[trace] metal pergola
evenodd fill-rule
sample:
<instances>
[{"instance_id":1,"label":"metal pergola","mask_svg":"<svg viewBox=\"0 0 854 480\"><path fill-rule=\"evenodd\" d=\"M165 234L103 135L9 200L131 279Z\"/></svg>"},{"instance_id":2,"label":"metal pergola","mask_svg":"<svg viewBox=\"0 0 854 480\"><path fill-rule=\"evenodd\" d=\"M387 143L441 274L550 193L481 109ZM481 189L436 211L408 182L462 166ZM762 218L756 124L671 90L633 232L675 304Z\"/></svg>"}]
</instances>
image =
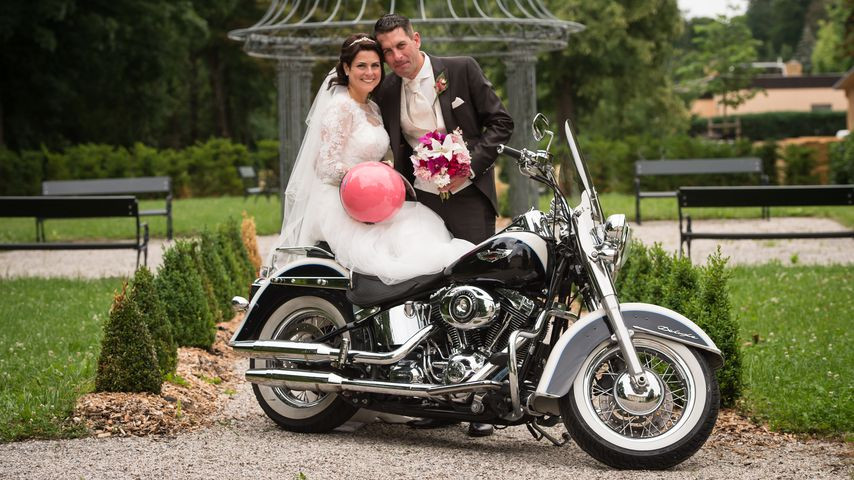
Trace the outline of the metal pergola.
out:
<instances>
[{"instance_id":1,"label":"metal pergola","mask_svg":"<svg viewBox=\"0 0 854 480\"><path fill-rule=\"evenodd\" d=\"M517 124L511 142L516 145L528 145L531 137L529 122L536 110L536 84L535 67L537 54L566 48L570 34L584 30L583 25L557 18L538 0L451 0L439 1L411 0L407 1L329 0L272 0L269 8L259 21L250 27L231 31L229 37L244 44L244 49L252 56L275 59L278 66L280 169L281 188L283 192L305 129L304 119L311 104L311 84L312 68L316 62L336 59L342 42L347 35L358 32L372 33L375 21L384 13L399 13L408 17L422 37L422 50L432 54L470 55L478 58L499 57L505 62L507 75L508 109ZM536 204L536 191L533 185L514 171L511 175L510 202L514 215Z\"/></svg>"}]
</instances>

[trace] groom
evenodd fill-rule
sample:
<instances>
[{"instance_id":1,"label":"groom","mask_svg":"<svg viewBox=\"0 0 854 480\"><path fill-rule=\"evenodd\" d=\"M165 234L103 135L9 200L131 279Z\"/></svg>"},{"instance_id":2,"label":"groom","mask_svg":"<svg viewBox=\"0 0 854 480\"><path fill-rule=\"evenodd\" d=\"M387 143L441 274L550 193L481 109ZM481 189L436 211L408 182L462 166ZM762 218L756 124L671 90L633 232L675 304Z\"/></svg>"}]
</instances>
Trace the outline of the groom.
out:
<instances>
[{"instance_id":1,"label":"groom","mask_svg":"<svg viewBox=\"0 0 854 480\"><path fill-rule=\"evenodd\" d=\"M420 51L421 39L407 18L398 14L386 14L375 23L374 34L382 49L384 59L393 71L374 92L374 99L380 108L385 128L389 133L395 168L414 184L419 201L438 214L454 236L477 244L494 234L498 209L493 166L497 156L497 146L509 140L513 129L513 121L475 60L469 57L444 57L428 56ZM435 130L451 132L459 126L470 153L472 172L469 178L457 178L441 191L451 192L450 198L442 200L435 185L415 177L410 157L421 136ZM473 436L486 436L494 432L491 425L470 423L469 434ZM428 427L449 424L442 420L421 419L414 422L415 426Z\"/></svg>"},{"instance_id":2,"label":"groom","mask_svg":"<svg viewBox=\"0 0 854 480\"><path fill-rule=\"evenodd\" d=\"M374 92L374 99L380 108L385 127L389 133L395 168L414 184L419 201L438 214L454 236L477 244L494 234L498 209L493 166L497 156L497 146L509 140L513 129L513 121L475 60L469 57L438 57L421 53L421 35L414 31L409 19L398 14L386 14L377 21L374 28L374 35L382 48L384 59L393 71ZM443 190L451 193L450 199L442 200L435 185L413 176L414 168L409 158L420 137L433 130L451 132L459 126L471 155L472 173L469 178L456 178Z\"/></svg>"}]
</instances>

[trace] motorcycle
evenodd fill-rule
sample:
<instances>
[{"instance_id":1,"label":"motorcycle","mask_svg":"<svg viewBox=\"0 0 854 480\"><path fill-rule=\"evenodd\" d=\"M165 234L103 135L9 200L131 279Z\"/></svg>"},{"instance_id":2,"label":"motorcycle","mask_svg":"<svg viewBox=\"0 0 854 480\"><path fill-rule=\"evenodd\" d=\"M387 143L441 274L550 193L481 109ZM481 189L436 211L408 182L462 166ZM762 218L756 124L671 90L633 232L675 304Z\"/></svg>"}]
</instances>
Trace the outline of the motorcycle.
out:
<instances>
[{"instance_id":1,"label":"motorcycle","mask_svg":"<svg viewBox=\"0 0 854 480\"><path fill-rule=\"evenodd\" d=\"M714 371L724 363L721 352L705 332L681 314L653 304L619 303L613 282L626 258L631 232L622 213L605 217L569 122L564 127L572 159L565 164L577 180L578 204L571 208L558 183L550 151L554 135L542 113L533 120L534 140L548 144L536 152L501 145L498 152L513 158L524 175L546 186L554 195L548 213L532 209L440 272L389 286L372 277L344 270L324 246L311 246L283 249L302 258L282 266L265 268L251 287L250 299L235 297L232 304L246 315L229 344L237 353L251 358L246 375L264 412L283 429L299 432L327 432L346 422L360 409L417 417L484 423L500 426L525 425L535 438L561 445L570 439L595 459L619 469L665 469L685 461L705 443L717 419L720 395ZM569 432L557 437L544 428L561 423Z\"/></svg>"}]
</instances>

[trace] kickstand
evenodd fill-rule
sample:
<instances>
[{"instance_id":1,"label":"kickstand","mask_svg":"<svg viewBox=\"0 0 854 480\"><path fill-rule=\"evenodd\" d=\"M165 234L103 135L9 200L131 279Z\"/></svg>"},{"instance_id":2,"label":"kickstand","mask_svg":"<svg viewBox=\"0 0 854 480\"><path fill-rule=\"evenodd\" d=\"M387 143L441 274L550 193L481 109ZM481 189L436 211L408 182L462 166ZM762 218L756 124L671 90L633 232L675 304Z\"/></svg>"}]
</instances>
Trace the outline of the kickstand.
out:
<instances>
[{"instance_id":1,"label":"kickstand","mask_svg":"<svg viewBox=\"0 0 854 480\"><path fill-rule=\"evenodd\" d=\"M554 445L560 447L567 443L570 439L569 434L565 432L561 434L561 439L559 440L555 438L547 432L539 425L534 421L533 421L526 424L526 426L535 440L539 441L545 438L550 441Z\"/></svg>"}]
</instances>

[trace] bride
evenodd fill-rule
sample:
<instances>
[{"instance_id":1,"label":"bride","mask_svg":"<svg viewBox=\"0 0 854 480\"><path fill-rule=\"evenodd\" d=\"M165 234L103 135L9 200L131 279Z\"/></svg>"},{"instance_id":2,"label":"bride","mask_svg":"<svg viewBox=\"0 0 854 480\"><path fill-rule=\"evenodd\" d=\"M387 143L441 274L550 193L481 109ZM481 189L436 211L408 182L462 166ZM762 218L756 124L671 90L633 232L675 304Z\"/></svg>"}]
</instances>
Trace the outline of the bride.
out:
<instances>
[{"instance_id":1,"label":"bride","mask_svg":"<svg viewBox=\"0 0 854 480\"><path fill-rule=\"evenodd\" d=\"M285 193L284 219L278 247L310 246L320 241L327 241L340 265L359 273L377 276L386 284L395 284L417 276L438 272L472 248L473 244L464 240L452 238L440 217L420 203L407 201L397 214L382 222L370 225L358 222L347 215L340 203L338 188L347 170L361 162L382 161L389 148L389 137L383 126L378 106L368 96L380 83L384 76L379 45L366 34L359 33L349 36L343 44L337 66L322 83L307 120L308 126ZM274 248L271 260L275 262L278 251Z\"/></svg>"}]
</instances>

